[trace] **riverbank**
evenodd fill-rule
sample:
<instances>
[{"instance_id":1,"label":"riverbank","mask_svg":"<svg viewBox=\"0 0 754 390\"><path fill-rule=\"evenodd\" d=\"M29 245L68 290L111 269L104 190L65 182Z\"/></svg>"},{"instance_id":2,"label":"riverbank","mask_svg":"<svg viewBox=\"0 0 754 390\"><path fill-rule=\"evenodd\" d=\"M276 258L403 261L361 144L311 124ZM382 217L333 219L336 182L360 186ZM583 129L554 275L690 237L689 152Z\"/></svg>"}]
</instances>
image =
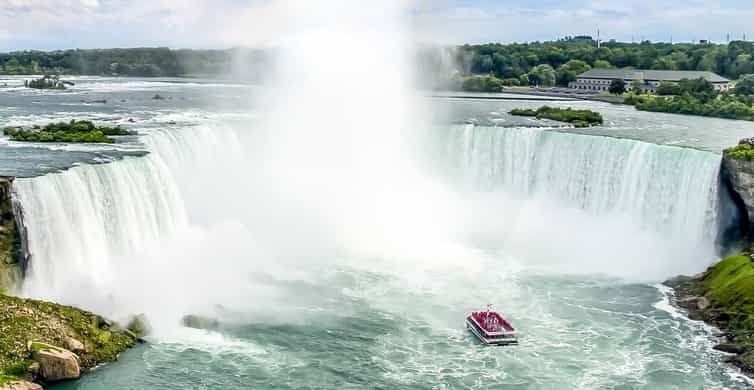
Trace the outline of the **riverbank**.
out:
<instances>
[{"instance_id":1,"label":"riverbank","mask_svg":"<svg viewBox=\"0 0 754 390\"><path fill-rule=\"evenodd\" d=\"M751 249L738 255L725 258L701 274L692 277L680 276L663 283L675 290L675 304L687 310L690 319L703 321L723 331L722 339L715 349L731 354L724 357L724 361L731 363L738 367L748 376L754 378L754 342L752 338L754 331L754 262Z\"/></svg>"},{"instance_id":2,"label":"riverbank","mask_svg":"<svg viewBox=\"0 0 754 390\"><path fill-rule=\"evenodd\" d=\"M81 374L101 364L117 360L119 354L135 345L140 336L131 331L95 314L72 307L36 300L19 298L0 294L0 389L5 389L10 383L21 381L49 384L64 380L77 379ZM129 328L137 329L139 325L135 321Z\"/></svg>"},{"instance_id":3,"label":"riverbank","mask_svg":"<svg viewBox=\"0 0 754 390\"><path fill-rule=\"evenodd\" d=\"M536 96L577 100L594 101L615 104L625 104L625 99L621 96L612 96L590 94L567 88L532 88L528 89L512 88L506 88L502 91L506 94Z\"/></svg>"}]
</instances>

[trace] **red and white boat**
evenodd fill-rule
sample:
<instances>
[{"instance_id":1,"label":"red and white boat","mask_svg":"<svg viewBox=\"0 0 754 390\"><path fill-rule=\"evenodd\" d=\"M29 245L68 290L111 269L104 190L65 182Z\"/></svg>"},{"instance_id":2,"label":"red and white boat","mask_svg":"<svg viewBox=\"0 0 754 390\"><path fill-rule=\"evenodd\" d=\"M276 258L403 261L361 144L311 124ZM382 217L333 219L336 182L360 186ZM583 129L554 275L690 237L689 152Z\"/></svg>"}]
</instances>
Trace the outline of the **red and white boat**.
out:
<instances>
[{"instance_id":1,"label":"red and white boat","mask_svg":"<svg viewBox=\"0 0 754 390\"><path fill-rule=\"evenodd\" d=\"M466 318L466 327L483 342L488 345L509 345L518 343L517 335L515 330L511 324L498 313L492 310L491 305L489 305L487 311L478 312L474 312Z\"/></svg>"}]
</instances>

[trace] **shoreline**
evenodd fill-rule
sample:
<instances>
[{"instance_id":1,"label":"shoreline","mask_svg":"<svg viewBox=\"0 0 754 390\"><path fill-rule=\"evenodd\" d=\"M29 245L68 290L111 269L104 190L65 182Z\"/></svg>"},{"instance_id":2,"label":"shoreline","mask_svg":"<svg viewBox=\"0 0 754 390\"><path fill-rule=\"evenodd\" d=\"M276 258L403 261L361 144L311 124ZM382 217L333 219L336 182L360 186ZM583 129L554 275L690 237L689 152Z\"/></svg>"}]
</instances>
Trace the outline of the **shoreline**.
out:
<instances>
[{"instance_id":1,"label":"shoreline","mask_svg":"<svg viewBox=\"0 0 754 390\"><path fill-rule=\"evenodd\" d=\"M742 374L754 381L754 342L752 338L754 324L750 323L754 313L749 313L749 301L754 298L746 291L749 287L747 283L754 261L747 252L742 254L725 258L702 273L694 276L678 276L661 283L672 290L672 294L668 295L668 299L673 307L683 309L681 313L690 320L699 321L718 330L720 335L713 349L725 353L721 358L722 362L731 364L740 369Z\"/></svg>"}]
</instances>

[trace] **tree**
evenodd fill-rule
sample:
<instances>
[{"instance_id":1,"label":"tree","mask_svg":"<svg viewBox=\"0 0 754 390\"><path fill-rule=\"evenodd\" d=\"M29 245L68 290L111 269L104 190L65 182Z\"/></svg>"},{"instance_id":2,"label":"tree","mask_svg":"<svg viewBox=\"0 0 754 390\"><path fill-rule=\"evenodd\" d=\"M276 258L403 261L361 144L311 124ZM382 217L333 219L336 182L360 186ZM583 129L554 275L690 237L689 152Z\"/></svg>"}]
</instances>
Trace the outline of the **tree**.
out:
<instances>
[{"instance_id":1,"label":"tree","mask_svg":"<svg viewBox=\"0 0 754 390\"><path fill-rule=\"evenodd\" d=\"M633 80L631 86L632 91L640 93L643 92L644 88L644 81L642 80L640 80L636 79L638 80Z\"/></svg>"},{"instance_id":2,"label":"tree","mask_svg":"<svg viewBox=\"0 0 754 390\"><path fill-rule=\"evenodd\" d=\"M593 62L593 67L599 69L608 69L613 68L612 64L609 62L605 60L597 60Z\"/></svg>"},{"instance_id":3,"label":"tree","mask_svg":"<svg viewBox=\"0 0 754 390\"><path fill-rule=\"evenodd\" d=\"M556 81L556 73L554 69L550 65L546 64L542 64L535 67L529 72L529 76L530 84L537 85L547 86L551 86L555 85Z\"/></svg>"},{"instance_id":4,"label":"tree","mask_svg":"<svg viewBox=\"0 0 754 390\"><path fill-rule=\"evenodd\" d=\"M661 82L657 89L657 94L662 96L673 95L679 95L681 92L680 88L677 84L668 82Z\"/></svg>"},{"instance_id":5,"label":"tree","mask_svg":"<svg viewBox=\"0 0 754 390\"><path fill-rule=\"evenodd\" d=\"M754 95L754 74L748 74L750 75L745 75L740 78L737 83L735 87L735 91L736 95L744 96L749 95Z\"/></svg>"},{"instance_id":6,"label":"tree","mask_svg":"<svg viewBox=\"0 0 754 390\"><path fill-rule=\"evenodd\" d=\"M701 77L697 79L682 79L679 83L679 92L683 94L687 93L704 103L712 99L717 96L717 94L712 83Z\"/></svg>"},{"instance_id":7,"label":"tree","mask_svg":"<svg viewBox=\"0 0 754 390\"><path fill-rule=\"evenodd\" d=\"M626 92L626 84L624 80L622 79L613 79L609 87L609 91L611 94L620 95Z\"/></svg>"},{"instance_id":8,"label":"tree","mask_svg":"<svg viewBox=\"0 0 754 390\"><path fill-rule=\"evenodd\" d=\"M591 66L585 62L580 60L573 59L559 67L556 73L556 78L557 84L562 85L567 85L571 82L576 80L578 75L588 71L591 69Z\"/></svg>"}]
</instances>

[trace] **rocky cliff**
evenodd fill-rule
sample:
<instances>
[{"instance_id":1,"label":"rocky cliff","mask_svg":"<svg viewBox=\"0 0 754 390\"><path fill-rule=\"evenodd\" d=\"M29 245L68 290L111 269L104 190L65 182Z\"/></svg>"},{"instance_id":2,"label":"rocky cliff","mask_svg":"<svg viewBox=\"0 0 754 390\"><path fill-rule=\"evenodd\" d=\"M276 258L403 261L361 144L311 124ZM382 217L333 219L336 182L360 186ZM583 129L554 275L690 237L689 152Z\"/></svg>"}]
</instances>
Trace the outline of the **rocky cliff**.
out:
<instances>
[{"instance_id":1,"label":"rocky cliff","mask_svg":"<svg viewBox=\"0 0 754 390\"><path fill-rule=\"evenodd\" d=\"M12 189L13 177L0 177L0 293L12 291L19 287L22 280L23 272L26 262L24 247L22 240L22 225L17 221L16 212L12 198Z\"/></svg>"}]
</instances>

